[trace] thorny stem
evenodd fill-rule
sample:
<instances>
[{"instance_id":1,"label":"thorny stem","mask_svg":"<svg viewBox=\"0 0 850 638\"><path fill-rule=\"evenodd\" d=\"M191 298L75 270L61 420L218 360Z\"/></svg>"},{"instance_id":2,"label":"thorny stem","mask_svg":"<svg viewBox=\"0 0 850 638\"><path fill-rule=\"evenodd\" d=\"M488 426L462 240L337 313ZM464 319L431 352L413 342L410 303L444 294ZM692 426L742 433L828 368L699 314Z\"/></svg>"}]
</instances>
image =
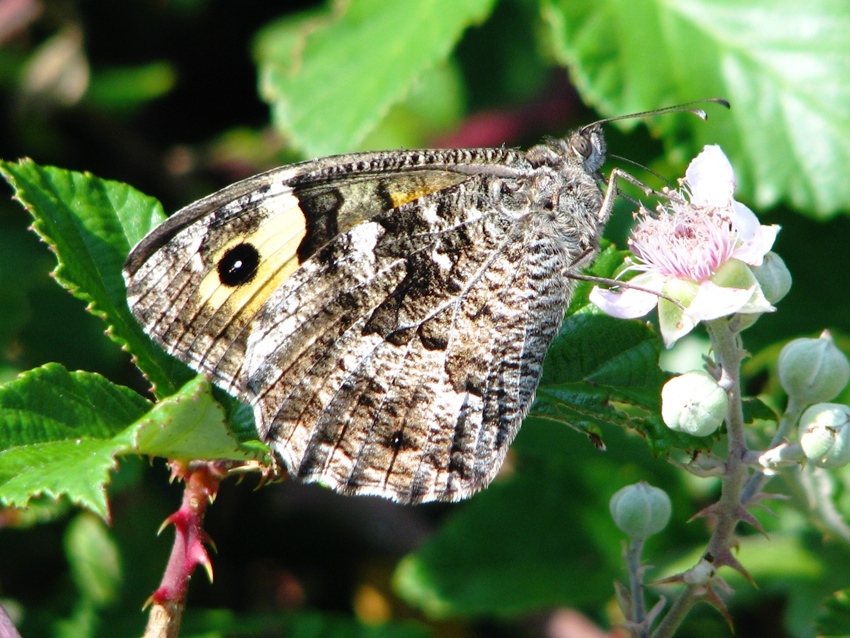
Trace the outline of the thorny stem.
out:
<instances>
[{"instance_id":1,"label":"thorny stem","mask_svg":"<svg viewBox=\"0 0 850 638\"><path fill-rule=\"evenodd\" d=\"M664 617L652 636L652 638L657 638L671 636L687 616L691 609L698 601L698 591L696 587L689 585L685 592L675 599L670 609Z\"/></svg>"},{"instance_id":2,"label":"thorny stem","mask_svg":"<svg viewBox=\"0 0 850 638\"><path fill-rule=\"evenodd\" d=\"M743 494L749 471L744 459L748 451L745 437L740 372L741 364L744 354L739 335L725 318L706 323L716 361L721 372L721 377L718 382L728 395L729 405L726 417L728 448L725 470L721 478L721 496L713 511L715 519L715 528L703 557L711 562L720 557L718 567L724 563L723 559L731 557L730 553L735 540L735 528L740 518ZM693 605L706 595L706 585L689 584L675 601L653 634L653 638L667 638L672 636Z\"/></svg>"},{"instance_id":3,"label":"thorny stem","mask_svg":"<svg viewBox=\"0 0 850 638\"><path fill-rule=\"evenodd\" d=\"M806 405L800 404L793 396L789 398L789 403L782 417L775 433L768 447L769 451L782 443L787 437L791 429L798 421ZM745 506L751 501L754 496L758 494L770 478L763 471L759 470L754 473L749 479L742 495L742 502Z\"/></svg>"},{"instance_id":4,"label":"thorny stem","mask_svg":"<svg viewBox=\"0 0 850 638\"><path fill-rule=\"evenodd\" d=\"M792 489L797 488L801 492L800 497L808 505L815 524L850 546L850 527L836 507L833 493L835 488L833 479L821 469L809 464L801 468L796 485L792 484ZM808 405L800 402L793 395L789 397L789 403L781 419L777 430L768 447L769 451L783 445L791 429L798 424L800 417ZM751 477L746 486L742 495L742 503L745 507L759 493L770 478L763 470L757 470Z\"/></svg>"},{"instance_id":5,"label":"thorny stem","mask_svg":"<svg viewBox=\"0 0 850 638\"><path fill-rule=\"evenodd\" d=\"M172 461L172 475L185 481L185 485L181 507L164 522L163 527L170 523L175 526L175 539L166 569L159 587L151 596L148 602L152 603L144 638L174 638L178 635L186 603L189 580L196 566L201 565L206 569L208 576L212 581L212 568L204 546L209 540L202 527L206 508L216 495L220 481L225 475L224 471L213 463Z\"/></svg>"},{"instance_id":6,"label":"thorny stem","mask_svg":"<svg viewBox=\"0 0 850 638\"><path fill-rule=\"evenodd\" d=\"M740 372L743 353L739 333L732 331L727 320L717 320L706 324L716 357L722 371L719 383L726 392L729 399L729 406L726 418L728 449L725 474L722 479L722 489L718 512L717 524L707 550L714 557L720 556L728 551L734 541L734 530L739 518L739 509L745 481L748 477L748 468L743 460L748 450L745 437Z\"/></svg>"}]
</instances>

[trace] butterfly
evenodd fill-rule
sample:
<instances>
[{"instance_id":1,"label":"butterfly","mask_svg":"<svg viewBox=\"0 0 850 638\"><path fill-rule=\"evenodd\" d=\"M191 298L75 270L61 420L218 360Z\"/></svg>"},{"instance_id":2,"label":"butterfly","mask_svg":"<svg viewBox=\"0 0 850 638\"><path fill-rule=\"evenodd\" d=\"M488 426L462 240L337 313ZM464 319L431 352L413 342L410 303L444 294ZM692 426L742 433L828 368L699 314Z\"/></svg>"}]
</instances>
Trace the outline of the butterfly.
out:
<instances>
[{"instance_id":1,"label":"butterfly","mask_svg":"<svg viewBox=\"0 0 850 638\"><path fill-rule=\"evenodd\" d=\"M153 230L131 251L124 268L129 307L146 332L167 351L252 407L258 433L295 478L324 484L341 493L378 495L404 503L460 500L490 484L534 399L546 351L559 329L580 269L593 259L617 193L616 178L630 177L614 168L608 184L600 171L607 153L601 126L605 119L523 151L500 148L366 152L328 157L286 166L243 180L185 207Z\"/></svg>"}]
</instances>

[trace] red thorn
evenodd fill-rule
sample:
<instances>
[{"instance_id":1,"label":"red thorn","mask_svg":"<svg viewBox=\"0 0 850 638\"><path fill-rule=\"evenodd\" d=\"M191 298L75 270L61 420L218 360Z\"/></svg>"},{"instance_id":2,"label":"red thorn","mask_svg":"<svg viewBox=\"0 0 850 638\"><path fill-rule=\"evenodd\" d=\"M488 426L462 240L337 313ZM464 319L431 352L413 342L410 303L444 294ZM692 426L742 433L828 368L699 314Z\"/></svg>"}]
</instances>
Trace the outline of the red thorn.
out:
<instances>
[{"instance_id":1,"label":"red thorn","mask_svg":"<svg viewBox=\"0 0 850 638\"><path fill-rule=\"evenodd\" d=\"M740 505L736 510L736 514L740 520L749 524L762 534L765 538L769 539L769 536L761 524L747 509Z\"/></svg>"},{"instance_id":2,"label":"red thorn","mask_svg":"<svg viewBox=\"0 0 850 638\"><path fill-rule=\"evenodd\" d=\"M717 568L724 566L730 567L740 573L753 587L758 588L758 587L755 581L749 573L743 566L732 554L728 549L722 551L719 555L715 557L714 563Z\"/></svg>"},{"instance_id":3,"label":"red thorn","mask_svg":"<svg viewBox=\"0 0 850 638\"><path fill-rule=\"evenodd\" d=\"M734 633L734 625L730 614L724 602L713 588L708 588L705 594L705 601L719 611L725 620L731 632Z\"/></svg>"},{"instance_id":4,"label":"red thorn","mask_svg":"<svg viewBox=\"0 0 850 638\"><path fill-rule=\"evenodd\" d=\"M717 516L718 504L714 503L691 516L688 522L691 522L701 518L715 519Z\"/></svg>"}]
</instances>

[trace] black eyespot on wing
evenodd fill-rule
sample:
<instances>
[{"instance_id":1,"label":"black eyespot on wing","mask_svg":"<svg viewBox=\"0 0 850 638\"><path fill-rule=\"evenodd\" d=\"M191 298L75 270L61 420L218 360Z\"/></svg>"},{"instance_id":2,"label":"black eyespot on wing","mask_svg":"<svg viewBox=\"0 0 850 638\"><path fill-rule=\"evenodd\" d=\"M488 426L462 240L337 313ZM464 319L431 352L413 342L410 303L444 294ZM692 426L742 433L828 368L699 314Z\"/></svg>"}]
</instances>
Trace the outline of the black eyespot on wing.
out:
<instances>
[{"instance_id":1,"label":"black eyespot on wing","mask_svg":"<svg viewBox=\"0 0 850 638\"><path fill-rule=\"evenodd\" d=\"M227 251L218 262L217 268L220 282L227 287L235 287L245 284L252 280L256 273L260 262L260 254L252 244L244 243L235 246Z\"/></svg>"}]
</instances>

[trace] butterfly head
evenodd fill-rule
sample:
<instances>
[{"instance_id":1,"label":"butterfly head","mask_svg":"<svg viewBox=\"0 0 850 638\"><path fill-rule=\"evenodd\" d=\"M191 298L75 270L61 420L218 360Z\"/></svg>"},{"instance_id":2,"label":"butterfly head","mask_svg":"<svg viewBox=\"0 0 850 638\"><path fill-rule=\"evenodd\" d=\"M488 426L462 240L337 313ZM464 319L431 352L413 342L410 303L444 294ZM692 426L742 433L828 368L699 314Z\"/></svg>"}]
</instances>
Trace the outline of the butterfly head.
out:
<instances>
[{"instance_id":1,"label":"butterfly head","mask_svg":"<svg viewBox=\"0 0 850 638\"><path fill-rule=\"evenodd\" d=\"M601 124L597 122L578 129L567 138L567 143L571 152L587 173L593 175L598 173L605 161L607 148Z\"/></svg>"},{"instance_id":2,"label":"butterfly head","mask_svg":"<svg viewBox=\"0 0 850 638\"><path fill-rule=\"evenodd\" d=\"M571 133L565 141L572 154L587 172L592 175L598 175L601 168L606 158L606 144L602 129L603 124L619 120L639 118L662 114L685 112L696 115L704 120L708 118L706 112L700 108L695 108L696 104L716 103L729 108L729 104L724 98L709 98L669 107L608 118L597 121L580 128Z\"/></svg>"},{"instance_id":3,"label":"butterfly head","mask_svg":"<svg viewBox=\"0 0 850 638\"><path fill-rule=\"evenodd\" d=\"M600 170L605 161L607 148L602 127L600 121L571 131L565 138L550 139L543 143L528 150L526 157L536 166L546 165L559 170L576 171L591 176L598 181L601 177Z\"/></svg>"}]
</instances>

